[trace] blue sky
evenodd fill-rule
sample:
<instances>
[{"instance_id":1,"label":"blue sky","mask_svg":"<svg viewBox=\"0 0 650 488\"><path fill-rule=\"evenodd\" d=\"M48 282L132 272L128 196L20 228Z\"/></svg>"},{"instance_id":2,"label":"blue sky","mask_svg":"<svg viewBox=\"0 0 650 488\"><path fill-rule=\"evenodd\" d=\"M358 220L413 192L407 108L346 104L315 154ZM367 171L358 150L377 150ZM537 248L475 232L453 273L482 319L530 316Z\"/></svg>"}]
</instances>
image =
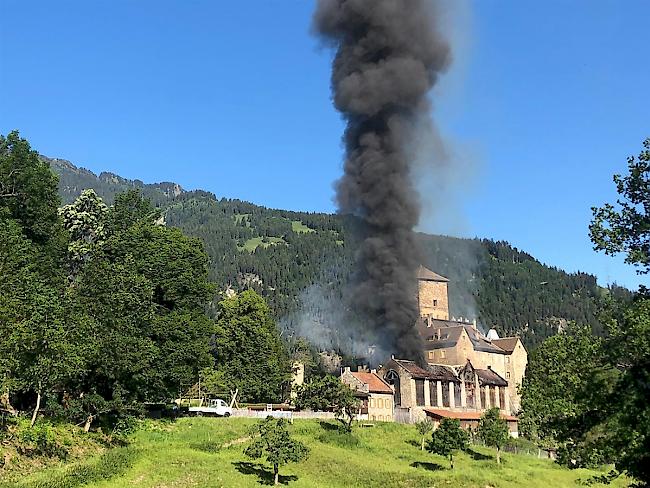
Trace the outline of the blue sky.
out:
<instances>
[{"instance_id":1,"label":"blue sky","mask_svg":"<svg viewBox=\"0 0 650 488\"><path fill-rule=\"evenodd\" d=\"M316 211L334 211L332 183L341 174L341 121L329 100L329 54L308 33L313 2L300 0L214 1L58 1L3 0L0 21L0 133L16 128L43 154L65 158L96 172L107 170L149 182L167 180L272 207ZM455 51L455 63L432 94L435 120L457 170L447 194L453 197L444 205L427 205L422 229L433 232L507 240L547 263L570 271L581 270L596 274L602 284L614 281L632 287L648 281L617 259L593 253L587 234L591 206L616 199L611 174L625 171L626 156L640 152L642 139L650 137L649 108L650 65L645 59L650 41L650 3L644 0L608 1L492 1L460 2L446 0L452 7L441 20ZM437 180L428 185L434 194Z\"/></svg>"}]
</instances>

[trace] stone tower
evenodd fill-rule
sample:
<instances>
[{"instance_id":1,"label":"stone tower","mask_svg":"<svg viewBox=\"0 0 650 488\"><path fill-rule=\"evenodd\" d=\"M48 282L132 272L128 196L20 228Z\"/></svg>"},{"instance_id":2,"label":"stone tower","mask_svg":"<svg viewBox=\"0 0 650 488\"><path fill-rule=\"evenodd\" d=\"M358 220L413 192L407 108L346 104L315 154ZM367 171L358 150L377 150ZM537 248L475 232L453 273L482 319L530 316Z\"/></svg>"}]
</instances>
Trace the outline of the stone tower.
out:
<instances>
[{"instance_id":1,"label":"stone tower","mask_svg":"<svg viewBox=\"0 0 650 488\"><path fill-rule=\"evenodd\" d=\"M448 279L420 265L417 273L418 281L418 296L419 312L422 317L430 317L436 319L449 320L448 287Z\"/></svg>"}]
</instances>

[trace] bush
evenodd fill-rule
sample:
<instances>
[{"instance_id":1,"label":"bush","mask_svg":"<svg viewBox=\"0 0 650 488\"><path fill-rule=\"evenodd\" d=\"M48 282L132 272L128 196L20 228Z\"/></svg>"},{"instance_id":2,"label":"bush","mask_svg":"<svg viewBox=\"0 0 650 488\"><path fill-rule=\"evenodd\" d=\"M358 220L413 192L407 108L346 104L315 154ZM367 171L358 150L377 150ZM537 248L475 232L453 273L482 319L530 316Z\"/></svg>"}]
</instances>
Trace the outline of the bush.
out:
<instances>
[{"instance_id":1,"label":"bush","mask_svg":"<svg viewBox=\"0 0 650 488\"><path fill-rule=\"evenodd\" d=\"M12 437L17 450L19 454L30 457L39 456L57 457L63 459L68 456L68 448L72 443L69 434L65 429L57 428L47 420L41 420L31 427L29 419L22 417L16 418Z\"/></svg>"},{"instance_id":2,"label":"bush","mask_svg":"<svg viewBox=\"0 0 650 488\"><path fill-rule=\"evenodd\" d=\"M132 465L138 452L132 448L116 448L106 452L98 460L93 463L86 463L74 466L66 471L56 473L50 477L26 483L4 482L0 483L0 488L72 488L84 485L93 482L98 482L103 480L107 480L124 472Z\"/></svg>"},{"instance_id":3,"label":"bush","mask_svg":"<svg viewBox=\"0 0 650 488\"><path fill-rule=\"evenodd\" d=\"M317 436L317 440L323 443L335 445L344 448L358 448L361 444L359 438L343 429L337 429L335 430L325 430Z\"/></svg>"}]
</instances>

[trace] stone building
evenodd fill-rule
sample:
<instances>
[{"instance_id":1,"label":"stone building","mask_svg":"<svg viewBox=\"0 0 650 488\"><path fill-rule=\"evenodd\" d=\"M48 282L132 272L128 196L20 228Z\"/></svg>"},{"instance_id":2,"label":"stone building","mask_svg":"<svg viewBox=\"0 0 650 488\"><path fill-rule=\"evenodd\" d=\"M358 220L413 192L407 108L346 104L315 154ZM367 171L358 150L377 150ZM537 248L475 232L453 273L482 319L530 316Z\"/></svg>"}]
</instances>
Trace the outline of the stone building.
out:
<instances>
[{"instance_id":1,"label":"stone building","mask_svg":"<svg viewBox=\"0 0 650 488\"><path fill-rule=\"evenodd\" d=\"M521 406L520 400L521 400L518 390L521 386L525 373L527 365L527 352L520 338L516 337L509 337L505 338L495 339L491 342L505 351L505 378L508 382L508 387L510 392L511 404L511 411L518 412Z\"/></svg>"},{"instance_id":2,"label":"stone building","mask_svg":"<svg viewBox=\"0 0 650 488\"><path fill-rule=\"evenodd\" d=\"M394 394L393 390L374 370L368 371L361 368L356 372L352 372L350 368L346 367L341 375L341 381L351 387L361 402L360 413L360 417L373 421L394 421Z\"/></svg>"},{"instance_id":3,"label":"stone building","mask_svg":"<svg viewBox=\"0 0 650 488\"><path fill-rule=\"evenodd\" d=\"M509 412L517 413L520 406L520 397L517 390L524 376L527 363L527 353L519 337L499 338L495 330L491 328L486 337L477 327L476 322L450 319L448 293L447 287L449 280L421 266L418 271L418 298L420 317L416 325L424 342L425 360L431 365L444 365L451 366L458 371L468 363L485 377L484 371L491 371L508 384L502 387L508 395L504 407Z\"/></svg>"},{"instance_id":4,"label":"stone building","mask_svg":"<svg viewBox=\"0 0 650 488\"><path fill-rule=\"evenodd\" d=\"M449 320L448 287L448 279L420 265L417 273L418 283L418 303L421 316L425 316L443 320Z\"/></svg>"},{"instance_id":5,"label":"stone building","mask_svg":"<svg viewBox=\"0 0 650 488\"><path fill-rule=\"evenodd\" d=\"M418 366L414 361L393 358L380 369L379 374L393 388L395 408L400 412L408 411L409 421L416 421L428 417L445 417L458 418L459 412L475 412L474 417L465 415L466 420L478 420L485 409L497 407L502 411L502 415L511 422L516 422L516 418L511 416L508 382L502 377L490 368L485 369L475 368L469 359L463 366L459 367L437 364L430 364L425 368ZM516 424L510 430L516 433Z\"/></svg>"}]
</instances>

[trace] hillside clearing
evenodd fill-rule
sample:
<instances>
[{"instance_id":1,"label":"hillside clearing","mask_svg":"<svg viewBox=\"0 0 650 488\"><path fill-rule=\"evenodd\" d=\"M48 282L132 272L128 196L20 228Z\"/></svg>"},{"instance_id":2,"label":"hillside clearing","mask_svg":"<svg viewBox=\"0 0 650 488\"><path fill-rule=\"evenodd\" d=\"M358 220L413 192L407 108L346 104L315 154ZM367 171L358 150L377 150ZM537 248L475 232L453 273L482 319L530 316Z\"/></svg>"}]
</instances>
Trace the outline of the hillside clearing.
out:
<instances>
[{"instance_id":1,"label":"hillside clearing","mask_svg":"<svg viewBox=\"0 0 650 488\"><path fill-rule=\"evenodd\" d=\"M291 222L293 232L298 233L311 233L316 232L315 230L309 227L299 220L295 220Z\"/></svg>"},{"instance_id":2,"label":"hillside clearing","mask_svg":"<svg viewBox=\"0 0 650 488\"><path fill-rule=\"evenodd\" d=\"M497 488L518 487L525 483L528 488L575 487L578 479L586 479L598 472L587 470L568 470L548 461L525 455L503 454L503 465L497 467L491 449L474 446L469 454L458 454L454 471L450 471L448 460L420 450L415 427L388 423L377 423L374 428L356 429L352 437L340 434L335 424L315 421L296 421L290 429L294 436L309 446L312 453L306 462L283 467L280 471L282 484L294 487L414 487L484 488L488 486ZM94 467L94 476L86 486L101 488L152 487L251 487L269 483L271 476L269 468L244 456L243 449L247 443L231 444L234 440L245 437L253 419L184 418L172 424L153 422L135 434L131 446L112 451L130 450L129 465L113 472L108 467L104 473L95 466L103 464L94 459L86 460L86 465ZM59 486L73 487L81 486L74 475L65 476L69 473L89 471L73 465L66 468L52 468L14 484L16 488ZM611 487L626 486L625 480L616 480ZM221 447L230 441L230 447Z\"/></svg>"},{"instance_id":3,"label":"hillside clearing","mask_svg":"<svg viewBox=\"0 0 650 488\"><path fill-rule=\"evenodd\" d=\"M248 239L240 249L252 252L259 246L266 248L272 245L282 244L286 244L283 238L277 237L268 237L257 237Z\"/></svg>"}]
</instances>

